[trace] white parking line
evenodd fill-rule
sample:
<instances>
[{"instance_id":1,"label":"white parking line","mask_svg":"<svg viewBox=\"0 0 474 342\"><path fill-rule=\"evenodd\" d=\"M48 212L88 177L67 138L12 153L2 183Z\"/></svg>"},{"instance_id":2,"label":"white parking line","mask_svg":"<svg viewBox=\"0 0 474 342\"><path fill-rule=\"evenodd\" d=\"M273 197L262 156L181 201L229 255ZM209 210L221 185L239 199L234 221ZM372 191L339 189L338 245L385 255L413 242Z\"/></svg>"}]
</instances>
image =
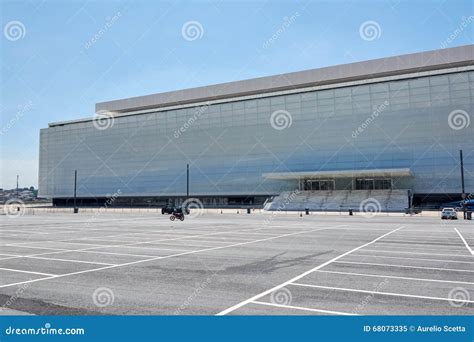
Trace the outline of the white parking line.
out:
<instances>
[{"instance_id":1,"label":"white parking line","mask_svg":"<svg viewBox=\"0 0 474 342\"><path fill-rule=\"evenodd\" d=\"M102 241L110 242L125 243L129 243L132 241L117 240L111 239L95 238L91 237L93 238L84 238L78 239L76 240L85 241L97 242ZM89 244L92 245L93 245L93 243Z\"/></svg>"},{"instance_id":2,"label":"white parking line","mask_svg":"<svg viewBox=\"0 0 474 342\"><path fill-rule=\"evenodd\" d=\"M411 230L406 233L410 234L412 232L420 232L426 234L428 235L426 236L433 235L441 236L446 233L447 237L451 235L451 234L445 230L439 229L434 230L434 229L429 230L417 229L409 229ZM443 226L443 229L447 227L445 226Z\"/></svg>"},{"instance_id":3,"label":"white parking line","mask_svg":"<svg viewBox=\"0 0 474 342\"><path fill-rule=\"evenodd\" d=\"M402 235L398 236L393 236L393 238L395 238L400 241L415 242L423 241L426 242L438 242L442 243L447 241L450 242L458 242L457 238L449 237L440 238L427 235L419 236Z\"/></svg>"},{"instance_id":4,"label":"white parking line","mask_svg":"<svg viewBox=\"0 0 474 342\"><path fill-rule=\"evenodd\" d=\"M132 242L121 245L108 245L103 247L95 246L77 249L68 249L52 247L44 248L46 247L20 246L12 246L20 248L41 249L57 251L58 252L40 253L41 254L36 253L30 256L34 256L48 254L55 254L65 252L71 252L92 251L103 248L122 247L136 248L141 249L151 247L143 246L137 246L139 245L163 243L164 244L169 241L179 241L195 237L219 236L223 234L239 233L246 234L260 234L254 232L257 230L269 229L272 227L261 227L259 228L245 229L234 231L226 231L224 232L220 231L209 233L193 235L183 235L177 238L163 238L155 240L143 242L144 241L136 242ZM114 254L121 255L137 256L144 257L144 256L152 258L156 256L149 256L142 254L130 254L114 253ZM177 249L178 248L170 249L158 248L158 250L185 251L189 250ZM66 240L55 240L41 241L44 242L53 242L70 241L75 239L68 239ZM338 225L334 228L345 226L346 225ZM282 235L269 234L268 235L280 236ZM100 252L106 254L112 254L110 253ZM267 233L263 233L261 234L267 235ZM248 241L252 242L253 240Z\"/></svg>"},{"instance_id":5,"label":"white parking line","mask_svg":"<svg viewBox=\"0 0 474 342\"><path fill-rule=\"evenodd\" d=\"M450 256L459 257L470 258L470 256L468 256L460 254L456 254L436 253L424 253L416 252L402 251L384 250L380 250L366 249L365 252L387 253L400 254L406 254L423 255L427 255L446 256Z\"/></svg>"},{"instance_id":6,"label":"white parking line","mask_svg":"<svg viewBox=\"0 0 474 342\"><path fill-rule=\"evenodd\" d=\"M7 254L1 253L0 256L15 257L19 257L22 255Z\"/></svg>"},{"instance_id":7,"label":"white parking line","mask_svg":"<svg viewBox=\"0 0 474 342\"><path fill-rule=\"evenodd\" d=\"M446 248L450 248L455 249L459 247L463 247L461 243L453 243L439 242L429 241L425 240L421 242L419 241L415 242L415 241L390 240L385 240L387 241L379 241L379 244L390 244L401 245L406 246L412 248L410 247L420 248L419 246L425 247L430 246L433 248L443 247Z\"/></svg>"},{"instance_id":8,"label":"white parking line","mask_svg":"<svg viewBox=\"0 0 474 342\"><path fill-rule=\"evenodd\" d=\"M403 226L398 228L384 234L376 238L369 242L355 248L338 256L315 267L283 283L261 293L256 295L233 306L218 313L217 315L225 315L236 310L245 305L251 302L253 302L264 296L269 294L294 282L336 261L341 258L354 252L358 250L368 246L389 235L403 228Z\"/></svg>"},{"instance_id":9,"label":"white parking line","mask_svg":"<svg viewBox=\"0 0 474 342\"><path fill-rule=\"evenodd\" d=\"M141 235L146 235L147 237L151 237L155 238L160 235L165 234L180 236L180 234L178 234L172 230L153 230L155 231L143 232L125 232L117 234L109 235L107 237L115 238L116 237L128 237L126 236L133 237L141 237ZM210 231L208 231L202 231L202 233L206 233Z\"/></svg>"},{"instance_id":10,"label":"white parking line","mask_svg":"<svg viewBox=\"0 0 474 342\"><path fill-rule=\"evenodd\" d=\"M126 244L120 245L108 245L103 247L114 247L133 246L145 244L152 244L160 242L174 241L186 239L195 237L212 236L216 236L226 234L234 234L238 232L244 234L250 233L255 234L255 231L259 230L272 229L272 227L261 227L259 228L248 228L240 230L234 231L213 231L210 233L190 235L182 235L176 238L162 238L154 240L143 242L144 241L136 242L131 242ZM12 247L31 248L35 248L61 251L59 250L68 251L79 251L90 250L98 248L98 246L93 247L83 248L73 250L65 249L54 248L52 247L48 248L31 246L10 246ZM59 242L75 240L76 238L61 240L53 240L39 241L42 242ZM270 234L268 235L282 236L280 235Z\"/></svg>"},{"instance_id":11,"label":"white parking line","mask_svg":"<svg viewBox=\"0 0 474 342\"><path fill-rule=\"evenodd\" d=\"M166 245L170 245L180 247L178 246L189 247L201 247L205 248L216 247L217 245L210 246L209 244L207 245L196 244L196 242L201 242L206 243L210 242L211 243L217 243L222 245L222 243L232 243L251 241L253 240L239 241L196 241L189 239L191 240L181 240L178 242L170 243L166 243Z\"/></svg>"},{"instance_id":12,"label":"white parking line","mask_svg":"<svg viewBox=\"0 0 474 342\"><path fill-rule=\"evenodd\" d=\"M408 238L405 236L400 236L396 237L391 237L391 238L381 242L401 243L418 244L432 243L437 244L449 246L449 245L453 245L460 246L462 245L456 237L445 237L435 238L427 236L418 238Z\"/></svg>"},{"instance_id":13,"label":"white parking line","mask_svg":"<svg viewBox=\"0 0 474 342\"><path fill-rule=\"evenodd\" d=\"M459 249L457 249L448 247L448 248L423 247L419 246L411 246L409 245L401 246L385 244L381 245L381 244L374 245L375 248L388 248L403 251L409 251L411 250L419 252L424 251L432 252L430 251L436 252L440 251L449 253L451 252L455 253L459 251L460 253L465 251L464 250L464 249L461 245Z\"/></svg>"},{"instance_id":14,"label":"white parking line","mask_svg":"<svg viewBox=\"0 0 474 342\"><path fill-rule=\"evenodd\" d=\"M42 249L50 251L57 251L30 255L28 256L34 256L48 254L56 254L66 252L83 252L91 250L92 251L102 248L123 247L142 249L145 248L151 248L146 246L139 246L137 245L180 240L192 237L197 237L213 235L231 233L229 232L213 232L211 233L193 235L187 236L187 235L176 238L155 239L150 241L131 242L121 245L109 245L102 247L94 245L92 247L76 249L72 250L68 249L52 247L44 248L46 247L30 246L9 246L12 247L22 248L37 249ZM96 252L98 253L109 254L124 255L144 257L154 258L155 256L146 255L142 254L129 254L105 252ZM174 251L188 251L183 249L165 249L161 248L159 249ZM44 242L61 242L64 240L49 240L47 241L41 241ZM247 231L242 229L240 232L244 233ZM255 230L262 229L259 228ZM252 231L254 230L250 229Z\"/></svg>"},{"instance_id":15,"label":"white parking line","mask_svg":"<svg viewBox=\"0 0 474 342\"><path fill-rule=\"evenodd\" d=\"M73 252L82 253L101 254L107 254L114 255L127 256L143 258L155 258L156 256L157 255L139 254L132 253L134 254L128 253L108 252L99 251L95 250L91 250L93 251L75 251Z\"/></svg>"},{"instance_id":16,"label":"white parking line","mask_svg":"<svg viewBox=\"0 0 474 342\"><path fill-rule=\"evenodd\" d=\"M135 257L148 258L152 258L156 257L156 256L141 254L134 254L124 253L112 252L108 252L92 250L81 250L77 251L73 251L76 252L80 253L103 254L109 255L128 256Z\"/></svg>"},{"instance_id":17,"label":"white parking line","mask_svg":"<svg viewBox=\"0 0 474 342\"><path fill-rule=\"evenodd\" d=\"M115 249L122 248L127 248L141 250L146 250L167 251L173 251L177 252L188 251L188 249L176 248L167 248L148 246L138 246L128 245L124 245L122 246L118 246L102 247L86 249L89 251L92 251L110 248L117 248ZM187 245L177 245L165 244L163 245L167 245L179 247L187 247ZM200 246L188 246L191 247L202 247ZM211 246L207 246L205 247L209 247Z\"/></svg>"},{"instance_id":18,"label":"white parking line","mask_svg":"<svg viewBox=\"0 0 474 342\"><path fill-rule=\"evenodd\" d=\"M369 257L382 258L398 259L411 260L431 261L447 263L463 263L470 264L474 263L474 261L466 261L446 260L437 259L421 258L414 258L406 257L390 256L376 255L360 254L353 254L353 256Z\"/></svg>"},{"instance_id":19,"label":"white parking line","mask_svg":"<svg viewBox=\"0 0 474 342\"><path fill-rule=\"evenodd\" d=\"M467 272L471 273L474 272L474 270L451 269L450 269L431 267L416 266L400 265L389 264L373 263L359 262L343 261L335 261L335 263L350 264L369 265L378 266L389 267L410 268L422 269L435 270L448 271L463 272Z\"/></svg>"},{"instance_id":20,"label":"white parking line","mask_svg":"<svg viewBox=\"0 0 474 342\"><path fill-rule=\"evenodd\" d=\"M0 268L0 270L8 271L12 272L23 273L39 275L41 275L49 277L55 277L59 275L44 273L29 271L20 270L7 268ZM43 279L48 279L46 278L40 278Z\"/></svg>"},{"instance_id":21,"label":"white parking line","mask_svg":"<svg viewBox=\"0 0 474 342\"><path fill-rule=\"evenodd\" d=\"M60 261L74 263L84 263L88 264L105 265L111 266L116 264L105 263L99 262L95 262L79 260L69 259L55 258L51 258L36 256L23 256L18 258L34 259L47 260L56 261ZM16 258L18 257L11 257L13 258L1 259L0 260L7 260Z\"/></svg>"},{"instance_id":22,"label":"white parking line","mask_svg":"<svg viewBox=\"0 0 474 342\"><path fill-rule=\"evenodd\" d=\"M241 234L248 235L259 235L274 236L278 236L278 234L270 233L266 233L252 232L248 232L236 231L232 231L228 233L231 234L243 235Z\"/></svg>"},{"instance_id":23,"label":"white parking line","mask_svg":"<svg viewBox=\"0 0 474 342\"><path fill-rule=\"evenodd\" d=\"M212 236L210 237L197 238L193 238L191 239L195 242L241 242L250 241L254 239L255 237L250 238L238 237L228 237L230 236L224 237ZM181 241L186 241L185 239ZM270 237L271 235L267 236Z\"/></svg>"},{"instance_id":24,"label":"white parking line","mask_svg":"<svg viewBox=\"0 0 474 342\"><path fill-rule=\"evenodd\" d=\"M51 243L56 243L68 245L83 245L90 246L92 245L98 247L106 247L110 245L95 244L93 243L83 243L75 242L61 241L57 240L59 241L38 241L32 242L14 243L5 245L5 246L10 247L27 247L36 248L33 244ZM30 244L29 246L25 244Z\"/></svg>"},{"instance_id":25,"label":"white parking line","mask_svg":"<svg viewBox=\"0 0 474 342\"><path fill-rule=\"evenodd\" d=\"M320 228L308 231L291 233L273 237L255 240L253 241L238 243L225 246L214 247L200 250L186 252L164 256L159 256L148 259L135 261L111 266L106 266L90 270L86 270L74 272L37 279L2 285L0 287L1 288L9 287L28 283L32 283L41 281L46 280L87 273L110 269L119 267L128 266L161 259L165 259L198 253L203 252L211 251L234 247L247 245L249 244L272 240L296 235L309 233L322 230L332 229L336 229L347 226L345 225L338 225L340 226Z\"/></svg>"},{"instance_id":26,"label":"white parking line","mask_svg":"<svg viewBox=\"0 0 474 342\"><path fill-rule=\"evenodd\" d=\"M455 228L454 229L457 233L470 253L472 255L474 255L474 252L470 247L464 238L459 231Z\"/></svg>"},{"instance_id":27,"label":"white parking line","mask_svg":"<svg viewBox=\"0 0 474 342\"><path fill-rule=\"evenodd\" d=\"M435 282L455 284L459 284L474 285L474 282L447 280L432 279L422 278L411 277L397 276L385 275L371 274L359 273L349 272L335 271L323 270L319 270L315 272L321 273L325 273L345 275L352 275L366 277L387 278L394 279L413 280L420 281Z\"/></svg>"},{"instance_id":28,"label":"white parking line","mask_svg":"<svg viewBox=\"0 0 474 342\"><path fill-rule=\"evenodd\" d=\"M160 244L172 246L180 247L194 247L209 248L214 247L216 246L203 245L191 243L191 244L185 242L187 241L182 241L186 243L182 243L184 244L170 242L170 243L161 242L157 242L156 245L160 245ZM151 247L143 246L132 246L135 248L149 248ZM129 246L125 246L123 247L127 247Z\"/></svg>"},{"instance_id":29,"label":"white parking line","mask_svg":"<svg viewBox=\"0 0 474 342\"><path fill-rule=\"evenodd\" d=\"M153 258L157 255L138 254L122 253L112 252L108 252L97 250L104 247L94 247L94 249L89 249L85 250L83 249L77 250L53 249L57 251L50 251L42 253L31 254L27 255L12 255L11 257L5 258L0 259L3 260L25 258L43 256L47 256L53 254L60 254L73 252L82 253L93 253L111 255L128 256L132 257L149 258ZM148 248L150 249L160 251L160 250L179 251L188 251L181 249L166 249L158 248L160 249L152 248ZM134 246L126 246L126 248L134 248ZM109 264L101 263L107 265L118 265L116 264ZM137 247L136 248L143 249L145 248ZM74 261L82 262L78 260ZM120 248L118 247L112 247L115 248ZM52 259L51 257L47 259ZM65 259L66 262L68 259ZM91 262L94 263L98 264L95 262Z\"/></svg>"},{"instance_id":30,"label":"white parking line","mask_svg":"<svg viewBox=\"0 0 474 342\"><path fill-rule=\"evenodd\" d=\"M256 304L269 306L283 308L290 309L294 309L298 310L316 312L330 314L341 315L345 315L352 316L356 315L356 314L344 312L334 311L329 310L317 309L310 308L297 306L287 305L257 301L253 301L250 303Z\"/></svg>"},{"instance_id":31,"label":"white parking line","mask_svg":"<svg viewBox=\"0 0 474 342\"><path fill-rule=\"evenodd\" d=\"M27 234L28 235L34 234L41 235L47 234L47 233L39 231L31 230L20 230L6 229L2 229L2 233L6 232L11 235L14 236L21 236L21 234ZM8 233L9 232L13 232L15 234ZM20 234L16 234L19 233L21 233Z\"/></svg>"},{"instance_id":32,"label":"white parking line","mask_svg":"<svg viewBox=\"0 0 474 342\"><path fill-rule=\"evenodd\" d=\"M22 248L35 249L49 250L54 251L73 251L75 250L65 249L49 247L48 248L44 247L40 247L24 246L9 246L12 247Z\"/></svg>"},{"instance_id":33,"label":"white parking line","mask_svg":"<svg viewBox=\"0 0 474 342\"><path fill-rule=\"evenodd\" d=\"M436 300L449 301L453 301L453 298L438 297L415 295L396 293L365 290L361 290L349 288L344 288L324 286L315 285L309 284L297 283L293 283L289 285L296 286L315 288L331 290L350 292L363 293L375 295L379 295L399 297L415 298L424 299ZM461 299L457 301L465 303L474 303L474 300L465 300Z\"/></svg>"}]
</instances>

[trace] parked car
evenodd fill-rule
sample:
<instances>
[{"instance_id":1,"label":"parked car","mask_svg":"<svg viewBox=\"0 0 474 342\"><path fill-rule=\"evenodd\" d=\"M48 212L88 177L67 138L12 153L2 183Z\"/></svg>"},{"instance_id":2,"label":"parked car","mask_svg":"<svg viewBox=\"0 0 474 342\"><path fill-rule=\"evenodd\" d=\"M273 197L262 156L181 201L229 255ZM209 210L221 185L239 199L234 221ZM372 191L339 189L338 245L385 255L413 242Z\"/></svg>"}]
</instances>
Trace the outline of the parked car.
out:
<instances>
[{"instance_id":1,"label":"parked car","mask_svg":"<svg viewBox=\"0 0 474 342\"><path fill-rule=\"evenodd\" d=\"M405 208L405 214L414 215L419 214L423 211L421 209L414 207L410 207L412 208Z\"/></svg>"},{"instance_id":2,"label":"parked car","mask_svg":"<svg viewBox=\"0 0 474 342\"><path fill-rule=\"evenodd\" d=\"M162 213L162 215L168 214L172 214L177 211L181 212L186 215L187 215L190 213L190 209L187 207L175 207L167 205L168 206L163 207L161 211Z\"/></svg>"},{"instance_id":3,"label":"parked car","mask_svg":"<svg viewBox=\"0 0 474 342\"><path fill-rule=\"evenodd\" d=\"M451 219L455 220L458 219L457 212L454 208L443 208L441 214L441 219Z\"/></svg>"},{"instance_id":4,"label":"parked car","mask_svg":"<svg viewBox=\"0 0 474 342\"><path fill-rule=\"evenodd\" d=\"M163 207L161 211L162 213L162 215L168 214L172 214L176 209L174 207L167 205L168 206Z\"/></svg>"}]
</instances>

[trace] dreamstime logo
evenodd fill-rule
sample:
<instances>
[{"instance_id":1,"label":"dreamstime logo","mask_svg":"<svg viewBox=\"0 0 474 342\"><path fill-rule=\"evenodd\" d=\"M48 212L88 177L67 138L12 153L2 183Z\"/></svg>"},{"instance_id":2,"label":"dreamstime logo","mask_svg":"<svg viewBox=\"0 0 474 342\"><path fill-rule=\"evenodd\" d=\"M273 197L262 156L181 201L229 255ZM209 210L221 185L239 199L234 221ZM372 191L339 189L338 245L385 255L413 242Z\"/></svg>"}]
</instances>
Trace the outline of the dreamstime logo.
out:
<instances>
[{"instance_id":1,"label":"dreamstime logo","mask_svg":"<svg viewBox=\"0 0 474 342\"><path fill-rule=\"evenodd\" d=\"M376 119L385 109L389 104L389 101L385 101L375 109L372 113L357 129L352 132L352 138L355 139Z\"/></svg>"},{"instance_id":2,"label":"dreamstime logo","mask_svg":"<svg viewBox=\"0 0 474 342\"><path fill-rule=\"evenodd\" d=\"M203 282L196 284L196 286L194 290L179 307L179 308L175 310L175 315L181 315L184 310L209 286L213 280L218 274L219 273L213 273L213 274L207 277Z\"/></svg>"},{"instance_id":3,"label":"dreamstime logo","mask_svg":"<svg viewBox=\"0 0 474 342\"><path fill-rule=\"evenodd\" d=\"M95 214L87 221L85 222L86 226L90 226L98 217L98 216L107 211L107 208L111 206L117 199L122 193L120 188L115 193L110 196L109 195L105 196L108 197L103 206L101 206Z\"/></svg>"},{"instance_id":4,"label":"dreamstime logo","mask_svg":"<svg viewBox=\"0 0 474 342\"><path fill-rule=\"evenodd\" d=\"M199 199L195 198L190 198L186 200L182 203L182 208L185 209L189 210L189 212L188 216L191 217L197 217L202 215L204 210L204 206L202 202Z\"/></svg>"},{"instance_id":5,"label":"dreamstime logo","mask_svg":"<svg viewBox=\"0 0 474 342\"><path fill-rule=\"evenodd\" d=\"M354 313L358 314L364 310L367 306L374 298L376 294L386 286L389 282L387 278L385 278L382 282L378 283L373 289L371 293L367 295L359 305L355 308Z\"/></svg>"},{"instance_id":6,"label":"dreamstime logo","mask_svg":"<svg viewBox=\"0 0 474 342\"><path fill-rule=\"evenodd\" d=\"M87 50L91 47L97 42L105 35L120 18L122 16L121 12L117 12L116 14L111 17L107 17L106 19L106 23L84 44L84 48Z\"/></svg>"},{"instance_id":7,"label":"dreamstime logo","mask_svg":"<svg viewBox=\"0 0 474 342\"><path fill-rule=\"evenodd\" d=\"M85 328L59 328L53 327L51 323L47 322L43 325L31 327L31 322L28 327L22 327L8 326L4 331L5 335L22 336L55 336L59 335L63 336L74 335L85 335Z\"/></svg>"},{"instance_id":8,"label":"dreamstime logo","mask_svg":"<svg viewBox=\"0 0 474 342\"><path fill-rule=\"evenodd\" d=\"M466 302L470 300L470 295L466 288L460 287L455 287L449 292L448 296L450 305L454 307L461 307L468 303Z\"/></svg>"},{"instance_id":9,"label":"dreamstime logo","mask_svg":"<svg viewBox=\"0 0 474 342\"><path fill-rule=\"evenodd\" d=\"M33 107L33 103L30 99L25 105L22 105L18 106L18 111L17 111L15 116L7 122L5 126L3 126L0 130L0 135L3 135L7 133L11 128L15 126L18 121L24 116L24 114L31 110Z\"/></svg>"},{"instance_id":10,"label":"dreamstime logo","mask_svg":"<svg viewBox=\"0 0 474 342\"><path fill-rule=\"evenodd\" d=\"M276 110L271 114L270 121L272 127L277 130L283 130L290 127L292 124L292 117L290 113L288 111L284 110Z\"/></svg>"},{"instance_id":11,"label":"dreamstime logo","mask_svg":"<svg viewBox=\"0 0 474 342\"><path fill-rule=\"evenodd\" d=\"M270 301L275 304L284 305L290 305L292 301L292 294L290 290L286 288L281 288L271 293L270 297Z\"/></svg>"},{"instance_id":12,"label":"dreamstime logo","mask_svg":"<svg viewBox=\"0 0 474 342\"><path fill-rule=\"evenodd\" d=\"M465 206L467 206L468 202L474 199L474 193L470 193L458 204L460 205L456 207L455 210L459 211L464 209Z\"/></svg>"},{"instance_id":13,"label":"dreamstime logo","mask_svg":"<svg viewBox=\"0 0 474 342\"><path fill-rule=\"evenodd\" d=\"M204 29L201 23L197 21L189 21L185 23L184 23L181 30L183 38L188 41L193 41L202 38L204 33Z\"/></svg>"},{"instance_id":14,"label":"dreamstime logo","mask_svg":"<svg viewBox=\"0 0 474 342\"><path fill-rule=\"evenodd\" d=\"M289 27L293 24L300 15L297 11L294 14L289 17L285 16L283 19L283 23L267 41L263 44L263 48L266 49L270 47Z\"/></svg>"},{"instance_id":15,"label":"dreamstime logo","mask_svg":"<svg viewBox=\"0 0 474 342\"><path fill-rule=\"evenodd\" d=\"M14 199L10 199L6 201L3 207L4 214L5 212L8 218L15 218L23 216L25 213L25 208L26 208L25 204L22 200L15 198Z\"/></svg>"},{"instance_id":16,"label":"dreamstime logo","mask_svg":"<svg viewBox=\"0 0 474 342\"><path fill-rule=\"evenodd\" d=\"M371 197L366 199L361 202L359 208L359 213L360 211L364 217L370 218L374 217L377 213L381 212L381 206L380 202L376 199Z\"/></svg>"},{"instance_id":17,"label":"dreamstime logo","mask_svg":"<svg viewBox=\"0 0 474 342\"><path fill-rule=\"evenodd\" d=\"M114 122L114 117L113 113L106 111L100 111L95 114L94 115L93 120L93 124L96 129L101 130L105 130L113 126Z\"/></svg>"},{"instance_id":18,"label":"dreamstime logo","mask_svg":"<svg viewBox=\"0 0 474 342\"><path fill-rule=\"evenodd\" d=\"M0 312L1 312L7 309L12 306L17 299L22 297L22 295L30 286L30 284L28 282L27 284L23 284L19 286L15 292L5 303L1 308L0 306Z\"/></svg>"},{"instance_id":19,"label":"dreamstime logo","mask_svg":"<svg viewBox=\"0 0 474 342\"><path fill-rule=\"evenodd\" d=\"M186 121L179 129L174 131L174 136L176 139L180 137L183 134L208 110L208 109L210 105L208 100L204 105L195 108L195 114Z\"/></svg>"},{"instance_id":20,"label":"dreamstime logo","mask_svg":"<svg viewBox=\"0 0 474 342\"><path fill-rule=\"evenodd\" d=\"M4 27L4 35L7 40L12 41L16 41L25 37L26 33L26 29L23 23L19 21L9 21Z\"/></svg>"},{"instance_id":21,"label":"dreamstime logo","mask_svg":"<svg viewBox=\"0 0 474 342\"><path fill-rule=\"evenodd\" d=\"M462 17L462 20L460 24L446 40L442 43L440 47L443 49L448 47L470 24L474 21L474 16L470 15L472 16L466 17Z\"/></svg>"},{"instance_id":22,"label":"dreamstime logo","mask_svg":"<svg viewBox=\"0 0 474 342\"><path fill-rule=\"evenodd\" d=\"M363 23L362 23L359 29L359 33L361 38L364 40L368 41L372 41L377 39L381 37L382 31L380 25L375 21L367 21Z\"/></svg>"},{"instance_id":23,"label":"dreamstime logo","mask_svg":"<svg viewBox=\"0 0 474 342\"><path fill-rule=\"evenodd\" d=\"M294 200L300 193L301 191L298 189L291 192L283 198L285 198L284 202L279 204L276 210L273 211L277 212L280 212L285 210ZM273 215L263 221L263 225L267 225L272 222L275 218L277 216Z\"/></svg>"},{"instance_id":24,"label":"dreamstime logo","mask_svg":"<svg viewBox=\"0 0 474 342\"><path fill-rule=\"evenodd\" d=\"M460 130L466 128L470 125L470 117L469 115L466 111L458 109L454 110L449 114L448 119L448 124L451 129L456 130Z\"/></svg>"},{"instance_id":25,"label":"dreamstime logo","mask_svg":"<svg viewBox=\"0 0 474 342\"><path fill-rule=\"evenodd\" d=\"M97 307L105 307L113 304L115 298L112 290L108 288L104 287L99 287L94 291L92 296L93 302Z\"/></svg>"}]
</instances>

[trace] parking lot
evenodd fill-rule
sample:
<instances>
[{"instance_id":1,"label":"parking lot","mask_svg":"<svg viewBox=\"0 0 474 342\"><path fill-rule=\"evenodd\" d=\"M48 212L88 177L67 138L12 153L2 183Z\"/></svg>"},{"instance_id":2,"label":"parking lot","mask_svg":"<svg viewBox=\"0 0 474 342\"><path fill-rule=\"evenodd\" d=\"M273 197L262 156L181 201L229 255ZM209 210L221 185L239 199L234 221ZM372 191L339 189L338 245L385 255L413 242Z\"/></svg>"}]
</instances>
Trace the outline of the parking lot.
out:
<instances>
[{"instance_id":1,"label":"parking lot","mask_svg":"<svg viewBox=\"0 0 474 342\"><path fill-rule=\"evenodd\" d=\"M77 214L39 211L16 218L0 216L1 231L0 252L0 302L2 314L71 315L101 314L112 315L217 315L467 315L474 314L474 257L471 249L474 245L474 221L442 221L436 216L391 216L305 215L214 213L187 216L184 222L171 222L168 217L157 213L136 213L81 212Z\"/></svg>"}]
</instances>

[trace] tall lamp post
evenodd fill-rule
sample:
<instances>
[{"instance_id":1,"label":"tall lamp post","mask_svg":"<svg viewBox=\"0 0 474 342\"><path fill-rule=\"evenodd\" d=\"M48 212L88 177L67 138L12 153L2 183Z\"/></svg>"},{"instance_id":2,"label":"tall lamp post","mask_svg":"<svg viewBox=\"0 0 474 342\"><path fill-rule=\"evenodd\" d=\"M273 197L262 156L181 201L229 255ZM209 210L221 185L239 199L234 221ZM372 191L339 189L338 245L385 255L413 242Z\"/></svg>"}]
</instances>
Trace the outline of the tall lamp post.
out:
<instances>
[{"instance_id":1,"label":"tall lamp post","mask_svg":"<svg viewBox=\"0 0 474 342\"><path fill-rule=\"evenodd\" d=\"M187 183L186 188L186 199L189 199L189 164L187 164L187 172L186 185Z\"/></svg>"},{"instance_id":2,"label":"tall lamp post","mask_svg":"<svg viewBox=\"0 0 474 342\"><path fill-rule=\"evenodd\" d=\"M459 152L460 156L460 160L461 178L461 187L462 192L461 197L462 197L463 213L463 219L466 219L466 205L465 200L466 196L465 191L464 170L463 163L463 152L461 149Z\"/></svg>"},{"instance_id":3,"label":"tall lamp post","mask_svg":"<svg viewBox=\"0 0 474 342\"><path fill-rule=\"evenodd\" d=\"M78 213L77 200L77 170L75 170L74 175L74 211L73 211L74 213Z\"/></svg>"}]
</instances>

